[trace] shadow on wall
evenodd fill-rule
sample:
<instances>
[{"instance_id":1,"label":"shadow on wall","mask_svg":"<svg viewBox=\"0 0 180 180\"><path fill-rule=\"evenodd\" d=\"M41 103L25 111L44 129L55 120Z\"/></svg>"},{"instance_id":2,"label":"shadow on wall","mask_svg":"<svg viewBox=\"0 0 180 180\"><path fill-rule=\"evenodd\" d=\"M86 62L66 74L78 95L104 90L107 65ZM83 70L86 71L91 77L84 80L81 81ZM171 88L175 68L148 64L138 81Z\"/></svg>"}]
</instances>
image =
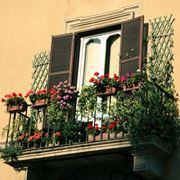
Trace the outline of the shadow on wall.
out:
<instances>
[{"instance_id":1,"label":"shadow on wall","mask_svg":"<svg viewBox=\"0 0 180 180\"><path fill-rule=\"evenodd\" d=\"M142 178L138 177L132 172L127 171L129 170L123 170L121 169L117 166L112 166L107 164L101 165L86 165L79 167L72 168L70 167L56 169L56 168L52 171L47 170L45 166L43 171L43 169L36 168L36 170L30 170L28 174L28 180L37 180L41 179L52 180L118 180L143 180Z\"/></svg>"},{"instance_id":2,"label":"shadow on wall","mask_svg":"<svg viewBox=\"0 0 180 180\"><path fill-rule=\"evenodd\" d=\"M166 175L167 179L165 180L180 180L180 150L175 150L168 162L166 168Z\"/></svg>"}]
</instances>

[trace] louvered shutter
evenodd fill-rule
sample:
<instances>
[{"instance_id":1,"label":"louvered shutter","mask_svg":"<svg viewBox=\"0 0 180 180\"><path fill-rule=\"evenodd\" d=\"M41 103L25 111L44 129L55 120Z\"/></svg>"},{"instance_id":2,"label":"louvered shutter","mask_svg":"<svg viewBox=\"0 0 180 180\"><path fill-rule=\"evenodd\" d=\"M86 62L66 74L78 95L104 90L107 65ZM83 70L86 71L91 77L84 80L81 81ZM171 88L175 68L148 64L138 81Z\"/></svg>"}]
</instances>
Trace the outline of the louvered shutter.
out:
<instances>
[{"instance_id":1,"label":"louvered shutter","mask_svg":"<svg viewBox=\"0 0 180 180\"><path fill-rule=\"evenodd\" d=\"M54 85L56 85L61 81L69 80L68 81L70 84L72 80L73 63L74 55L75 34L66 34L64 35L54 36L52 37L51 54L50 64L49 71L49 76L48 87L50 88Z\"/></svg>"},{"instance_id":2,"label":"louvered shutter","mask_svg":"<svg viewBox=\"0 0 180 180\"><path fill-rule=\"evenodd\" d=\"M142 15L141 17L135 18L133 19L122 23L121 28L122 32L121 45L121 55L120 68L121 66L120 74L122 75L126 75L126 73L135 73L139 68L141 71L142 67L142 61L143 43L143 32L144 18Z\"/></svg>"}]
</instances>

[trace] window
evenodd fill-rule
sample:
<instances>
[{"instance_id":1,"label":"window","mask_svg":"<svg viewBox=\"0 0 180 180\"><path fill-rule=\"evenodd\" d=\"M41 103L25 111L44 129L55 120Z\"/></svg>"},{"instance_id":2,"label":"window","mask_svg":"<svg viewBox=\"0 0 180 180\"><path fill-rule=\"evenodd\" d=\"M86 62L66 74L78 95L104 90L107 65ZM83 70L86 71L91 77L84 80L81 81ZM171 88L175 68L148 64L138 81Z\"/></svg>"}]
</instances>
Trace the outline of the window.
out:
<instances>
[{"instance_id":1,"label":"window","mask_svg":"<svg viewBox=\"0 0 180 180\"><path fill-rule=\"evenodd\" d=\"M78 85L78 89L82 85L88 84L88 81L95 71L98 71L103 74L108 72L111 76L114 72L115 73L122 75L130 72L135 73L137 69L142 69L143 32L144 20L143 16L135 18L128 21L122 22L119 24L92 30L84 32L80 32L71 34L66 34L52 37L51 56L49 74L49 88L61 81L67 80L74 85Z\"/></svg>"},{"instance_id":2,"label":"window","mask_svg":"<svg viewBox=\"0 0 180 180\"><path fill-rule=\"evenodd\" d=\"M93 76L94 72L99 72L102 74L108 74L112 75L115 73L119 74L119 61L120 53L119 55L120 45L120 31L113 31L115 32L111 32L84 37L80 39L80 52L78 70L77 87L79 90L82 86L90 84L89 83L89 79Z\"/></svg>"}]
</instances>

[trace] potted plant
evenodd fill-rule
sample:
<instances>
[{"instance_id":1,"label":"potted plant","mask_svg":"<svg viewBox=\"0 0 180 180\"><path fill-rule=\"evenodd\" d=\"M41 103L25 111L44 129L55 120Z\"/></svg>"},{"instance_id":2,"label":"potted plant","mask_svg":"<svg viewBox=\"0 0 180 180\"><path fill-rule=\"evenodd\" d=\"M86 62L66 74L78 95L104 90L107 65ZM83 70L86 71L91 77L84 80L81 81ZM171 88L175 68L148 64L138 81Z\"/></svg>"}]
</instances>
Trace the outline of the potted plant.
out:
<instances>
[{"instance_id":1,"label":"potted plant","mask_svg":"<svg viewBox=\"0 0 180 180\"><path fill-rule=\"evenodd\" d=\"M78 92L75 87L70 84L69 85L67 81L63 81L65 82L59 82L59 84L53 87L50 91L50 95L51 101L53 101L58 104L60 108L64 110L68 110L72 109L73 105L74 102L75 104L78 94Z\"/></svg>"},{"instance_id":2,"label":"potted plant","mask_svg":"<svg viewBox=\"0 0 180 180\"><path fill-rule=\"evenodd\" d=\"M32 90L29 91L25 96L26 99L28 96L32 104L32 107L36 109L42 108L46 107L49 101L50 97L50 93L46 90L42 89L44 90L39 90L35 92Z\"/></svg>"},{"instance_id":3,"label":"potted plant","mask_svg":"<svg viewBox=\"0 0 180 180\"><path fill-rule=\"evenodd\" d=\"M67 143L71 145L72 144L78 141L79 140L80 130L79 123L77 121L73 120L66 122L62 131L62 135L66 138Z\"/></svg>"},{"instance_id":4,"label":"potted plant","mask_svg":"<svg viewBox=\"0 0 180 180\"><path fill-rule=\"evenodd\" d=\"M83 118L90 119L92 117L93 117L95 111L97 107L97 99L96 88L94 86L90 85L91 86L84 86L82 89L78 99L78 111L82 119Z\"/></svg>"},{"instance_id":5,"label":"potted plant","mask_svg":"<svg viewBox=\"0 0 180 180\"><path fill-rule=\"evenodd\" d=\"M53 133L52 136L52 144L55 145L59 145L60 144L60 140L61 132L59 131L57 131Z\"/></svg>"},{"instance_id":6,"label":"potted plant","mask_svg":"<svg viewBox=\"0 0 180 180\"><path fill-rule=\"evenodd\" d=\"M58 130L60 130L61 133L63 129L65 124L68 120L69 119L74 119L75 109L75 105L78 94L78 92L75 87L70 84L66 83L68 82L66 81L62 82L59 82L58 85L54 86L53 87L50 91L50 102L48 108L48 121L49 125Z\"/></svg>"},{"instance_id":7,"label":"potted plant","mask_svg":"<svg viewBox=\"0 0 180 180\"><path fill-rule=\"evenodd\" d=\"M121 84L119 80L119 78L115 73L113 78L109 77L109 74L104 74L106 75L99 76L99 73L97 72L95 72L93 77L89 80L95 87L97 91L97 95L101 96L102 95L112 95L117 93L117 91L121 88Z\"/></svg>"},{"instance_id":8,"label":"potted plant","mask_svg":"<svg viewBox=\"0 0 180 180\"><path fill-rule=\"evenodd\" d=\"M123 91L126 92L139 89L141 85L141 84L144 80L145 76L144 74L139 71L141 70L136 70L138 71L134 74L135 73L127 73L126 76L123 76L120 78L122 83L123 83Z\"/></svg>"},{"instance_id":9,"label":"potted plant","mask_svg":"<svg viewBox=\"0 0 180 180\"><path fill-rule=\"evenodd\" d=\"M94 127L92 122L89 122L87 126L88 141L91 142L95 140L95 141L99 141L100 139L100 128L98 124L95 124Z\"/></svg>"},{"instance_id":10,"label":"potted plant","mask_svg":"<svg viewBox=\"0 0 180 180\"><path fill-rule=\"evenodd\" d=\"M7 112L13 113L18 112L22 112L27 110L27 104L22 94L23 93L18 93L18 94L14 92L13 93L5 95L4 98L3 97L1 101L6 104L7 108Z\"/></svg>"},{"instance_id":11,"label":"potted plant","mask_svg":"<svg viewBox=\"0 0 180 180\"><path fill-rule=\"evenodd\" d=\"M29 141L27 141L29 136L28 133L18 133L16 137L18 144L23 148L21 149L26 149L27 147L27 142Z\"/></svg>"}]
</instances>

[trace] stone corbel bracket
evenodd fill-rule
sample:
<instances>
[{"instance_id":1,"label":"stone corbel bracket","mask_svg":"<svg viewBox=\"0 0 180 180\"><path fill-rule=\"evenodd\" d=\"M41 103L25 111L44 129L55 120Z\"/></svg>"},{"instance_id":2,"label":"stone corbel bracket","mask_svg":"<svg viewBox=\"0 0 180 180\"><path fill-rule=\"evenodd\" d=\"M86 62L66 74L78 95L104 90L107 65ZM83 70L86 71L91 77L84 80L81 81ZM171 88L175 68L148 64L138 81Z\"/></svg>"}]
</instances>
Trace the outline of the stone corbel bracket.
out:
<instances>
[{"instance_id":1,"label":"stone corbel bracket","mask_svg":"<svg viewBox=\"0 0 180 180\"><path fill-rule=\"evenodd\" d=\"M134 159L133 168L134 172L135 172L148 179L161 178L163 177L165 165L168 157L171 154L172 150L172 149L170 145L164 143L160 138L156 137L150 137L138 141L138 143L132 147L135 147L132 156L133 154Z\"/></svg>"}]
</instances>

